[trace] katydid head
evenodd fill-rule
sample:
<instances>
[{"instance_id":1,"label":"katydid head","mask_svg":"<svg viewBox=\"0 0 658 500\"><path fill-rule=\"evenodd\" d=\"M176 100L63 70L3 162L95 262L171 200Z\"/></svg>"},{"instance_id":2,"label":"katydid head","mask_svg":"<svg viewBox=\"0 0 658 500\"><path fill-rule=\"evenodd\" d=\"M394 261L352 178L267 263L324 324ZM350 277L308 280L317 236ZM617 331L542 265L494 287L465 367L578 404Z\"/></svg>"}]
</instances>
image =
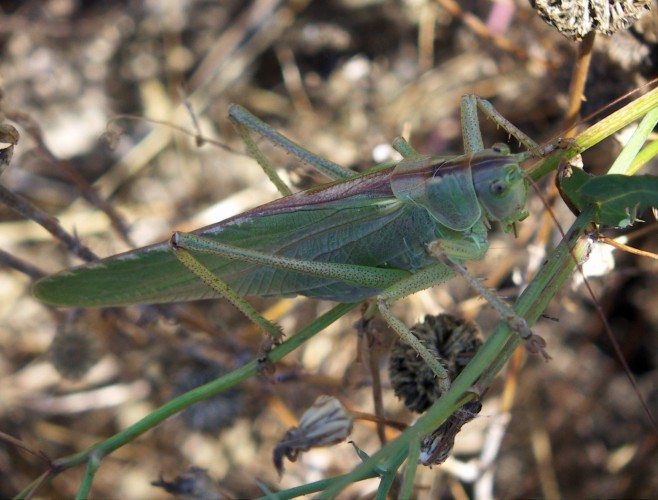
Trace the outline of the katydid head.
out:
<instances>
[{"instance_id":1,"label":"katydid head","mask_svg":"<svg viewBox=\"0 0 658 500\"><path fill-rule=\"evenodd\" d=\"M467 231L482 219L487 226L489 221L500 221L506 230L515 222L525 218L524 208L527 196L527 186L517 157L511 154L508 146L504 144L497 144L492 147L472 154L452 157L436 157L421 155L406 158L397 164L391 175L391 188L397 199L424 207L434 219L446 228L456 231Z\"/></svg>"},{"instance_id":2,"label":"katydid head","mask_svg":"<svg viewBox=\"0 0 658 500\"><path fill-rule=\"evenodd\" d=\"M482 151L474 155L472 163L473 181L477 197L489 220L497 221L502 224L506 231L516 222L525 218L528 214L524 211L528 187L521 168L517 159L505 144L496 144L491 149Z\"/></svg>"}]
</instances>

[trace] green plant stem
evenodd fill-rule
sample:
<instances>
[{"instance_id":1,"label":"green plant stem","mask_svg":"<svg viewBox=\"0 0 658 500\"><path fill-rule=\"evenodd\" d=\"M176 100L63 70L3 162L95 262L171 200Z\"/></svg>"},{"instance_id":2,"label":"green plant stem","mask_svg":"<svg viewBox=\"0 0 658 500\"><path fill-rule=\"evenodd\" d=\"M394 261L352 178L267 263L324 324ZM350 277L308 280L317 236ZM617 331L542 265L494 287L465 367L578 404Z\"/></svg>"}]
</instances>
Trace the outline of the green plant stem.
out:
<instances>
[{"instance_id":1,"label":"green plant stem","mask_svg":"<svg viewBox=\"0 0 658 500\"><path fill-rule=\"evenodd\" d=\"M580 152L589 148L643 116L658 106L658 88L655 88L587 129L575 138L575 147L568 147L554 154L550 158L537 160L527 168L527 172L533 180L537 180L557 168L560 161L574 157Z\"/></svg>"},{"instance_id":2,"label":"green plant stem","mask_svg":"<svg viewBox=\"0 0 658 500\"><path fill-rule=\"evenodd\" d=\"M409 444L408 454L406 468L402 485L400 489L399 498L401 500L408 500L412 498L414 488L414 484L418 466L418 462L420 454L420 439L412 439Z\"/></svg>"},{"instance_id":3,"label":"green plant stem","mask_svg":"<svg viewBox=\"0 0 658 500\"><path fill-rule=\"evenodd\" d=\"M280 491L281 492L269 493L257 500L287 500L301 496L324 491L329 488L334 484L341 481L346 475L340 475L329 479L325 479ZM361 480L369 479L380 476L386 475L390 472L393 478L395 478L395 473L406 457L406 453L397 453L388 463L386 467L379 467L375 468L368 474L363 476ZM387 472L383 473L381 469L385 468Z\"/></svg>"},{"instance_id":4,"label":"green plant stem","mask_svg":"<svg viewBox=\"0 0 658 500\"><path fill-rule=\"evenodd\" d=\"M644 165L658 154L658 140L651 142L644 147L638 154L633 161L628 170L628 175L633 175L639 171Z\"/></svg>"},{"instance_id":5,"label":"green plant stem","mask_svg":"<svg viewBox=\"0 0 658 500\"><path fill-rule=\"evenodd\" d=\"M50 473L50 480L65 470L83 463L88 462L88 467L79 494L86 496L90 489L94 474L103 458L114 451L173 415L195 403L220 393L255 375L261 365L255 360L216 380L199 387L180 396L167 403L131 426L108 439L92 446L78 453L58 459L52 463ZM274 363L299 347L312 337L359 305L353 303L338 305L301 330L295 335L271 351L268 355L268 361ZM35 481L16 497L23 498L32 492L37 483Z\"/></svg>"},{"instance_id":6,"label":"green plant stem","mask_svg":"<svg viewBox=\"0 0 658 500\"><path fill-rule=\"evenodd\" d=\"M266 496L261 497L256 500L287 500L314 493L320 492L325 490L344 477L343 475L317 481L305 484L274 493L270 493ZM370 475L363 478L364 479L370 479L378 476L378 474L373 471Z\"/></svg>"},{"instance_id":7,"label":"green plant stem","mask_svg":"<svg viewBox=\"0 0 658 500\"><path fill-rule=\"evenodd\" d=\"M648 112L644 117L630 139L612 165L607 174L628 174L628 168L632 163L634 158L636 158L645 141L649 134L655 127L658 122L658 107Z\"/></svg>"},{"instance_id":8,"label":"green plant stem","mask_svg":"<svg viewBox=\"0 0 658 500\"><path fill-rule=\"evenodd\" d=\"M386 446L323 493L322 498L333 498L352 482L368 477L376 466L386 461L392 456L408 448L412 441L430 433L459 407L477 396L470 390L477 381L481 388L481 382L487 383L502 367L522 341L510 328L506 323L501 323L496 330L454 382L451 390L439 399L414 425L403 432L397 439ZM546 261L528 287L519 298L515 306L515 311L531 325L535 323L576 266L576 262L581 260L589 248L589 241L582 238L590 224L594 214L594 207L589 207L578 217L565 238Z\"/></svg>"}]
</instances>

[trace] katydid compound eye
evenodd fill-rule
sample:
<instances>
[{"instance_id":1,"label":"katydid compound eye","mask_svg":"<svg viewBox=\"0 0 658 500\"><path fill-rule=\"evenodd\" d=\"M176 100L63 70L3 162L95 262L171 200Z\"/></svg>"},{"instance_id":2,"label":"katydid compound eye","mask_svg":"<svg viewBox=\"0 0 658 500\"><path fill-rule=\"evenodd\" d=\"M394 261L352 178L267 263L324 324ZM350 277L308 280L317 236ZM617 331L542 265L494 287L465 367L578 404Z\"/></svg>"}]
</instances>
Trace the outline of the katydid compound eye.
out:
<instances>
[{"instance_id":1,"label":"katydid compound eye","mask_svg":"<svg viewBox=\"0 0 658 500\"><path fill-rule=\"evenodd\" d=\"M509 155L511 151L510 150L509 146L503 143L495 143L491 148L494 152L505 155Z\"/></svg>"},{"instance_id":2,"label":"katydid compound eye","mask_svg":"<svg viewBox=\"0 0 658 500\"><path fill-rule=\"evenodd\" d=\"M490 186L490 189L493 194L499 196L503 195L507 190L508 186L508 185L505 181L497 180L493 182L492 182Z\"/></svg>"}]
</instances>

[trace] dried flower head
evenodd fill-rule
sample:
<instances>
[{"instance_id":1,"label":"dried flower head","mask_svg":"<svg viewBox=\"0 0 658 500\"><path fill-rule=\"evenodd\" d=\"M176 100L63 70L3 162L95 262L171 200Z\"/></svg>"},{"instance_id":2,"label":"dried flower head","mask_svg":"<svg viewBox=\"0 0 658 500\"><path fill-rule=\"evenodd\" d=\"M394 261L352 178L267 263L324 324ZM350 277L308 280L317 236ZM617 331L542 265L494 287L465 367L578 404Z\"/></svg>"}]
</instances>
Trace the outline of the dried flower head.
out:
<instances>
[{"instance_id":1,"label":"dried flower head","mask_svg":"<svg viewBox=\"0 0 658 500\"><path fill-rule=\"evenodd\" d=\"M434 316L427 315L422 323L417 324L411 329L414 333L437 358L447 370L451 381L458 375L473 357L482 344L479 328L474 322L461 320L445 313ZM391 380L396 396L401 399L410 410L420 413L424 411L441 396L441 391L436 381L436 376L412 347L398 339L391 351L389 370Z\"/></svg>"},{"instance_id":2,"label":"dried flower head","mask_svg":"<svg viewBox=\"0 0 658 500\"><path fill-rule=\"evenodd\" d=\"M544 21L558 29L558 31L571 40L579 40L589 33L593 31L606 35L612 35L618 31L626 29L637 20L650 10L651 0L530 0L531 5L536 9Z\"/></svg>"},{"instance_id":3,"label":"dried flower head","mask_svg":"<svg viewBox=\"0 0 658 500\"><path fill-rule=\"evenodd\" d=\"M457 410L442 424L433 432L421 442L419 461L424 465L428 466L441 464L447 459L453 449L455 437L463 425L474 419L477 414L481 411L482 405L477 401L472 401L467 403Z\"/></svg>"},{"instance_id":4,"label":"dried flower head","mask_svg":"<svg viewBox=\"0 0 658 500\"><path fill-rule=\"evenodd\" d=\"M97 339L90 331L83 317L74 317L64 322L59 326L55 336L49 348L49 359L60 375L66 379L77 380L83 377L98 361L102 355L101 347Z\"/></svg>"},{"instance_id":5,"label":"dried flower head","mask_svg":"<svg viewBox=\"0 0 658 500\"><path fill-rule=\"evenodd\" d=\"M159 487L178 498L200 500L221 498L219 487L213 479L209 475L207 470L196 466L191 466L181 474L175 477L173 481L166 481L161 473L159 480L151 482L152 486Z\"/></svg>"},{"instance_id":6,"label":"dried flower head","mask_svg":"<svg viewBox=\"0 0 658 500\"><path fill-rule=\"evenodd\" d=\"M283 459L285 455L291 462L295 462L300 452L307 451L311 448L333 445L344 440L351 432L353 423L352 418L344 406L334 397L324 395L317 398L313 405L306 411L300 420L299 426L289 429L275 448L273 454L273 462L280 476L283 472Z\"/></svg>"},{"instance_id":7,"label":"dried flower head","mask_svg":"<svg viewBox=\"0 0 658 500\"><path fill-rule=\"evenodd\" d=\"M184 423L188 429L207 433L215 434L231 426L246 404L245 392L238 387L233 387L221 393L206 399L186 408L181 414ZM193 363L180 369L176 376L176 380L172 396L177 397L196 388L219 378L227 373L224 368L215 363L195 359Z\"/></svg>"}]
</instances>

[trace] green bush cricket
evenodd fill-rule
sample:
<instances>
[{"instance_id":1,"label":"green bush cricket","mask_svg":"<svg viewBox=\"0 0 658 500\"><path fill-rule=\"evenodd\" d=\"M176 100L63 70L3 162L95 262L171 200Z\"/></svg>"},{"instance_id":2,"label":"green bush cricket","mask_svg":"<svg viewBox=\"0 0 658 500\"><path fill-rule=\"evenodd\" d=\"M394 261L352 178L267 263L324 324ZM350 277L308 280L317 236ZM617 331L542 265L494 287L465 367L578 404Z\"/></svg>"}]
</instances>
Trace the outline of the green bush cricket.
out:
<instances>
[{"instance_id":1,"label":"green bush cricket","mask_svg":"<svg viewBox=\"0 0 658 500\"><path fill-rule=\"evenodd\" d=\"M445 390L450 386L444 370L407 327L390 312L389 305L392 301L449 280L456 272L469 277L459 262L482 258L488 250L487 235L492 222L498 222L507 230L524 218L528 186L520 163L531 156L531 152L512 154L504 143L484 149L477 117L478 107L531 150L536 144L494 110L490 103L472 95L465 95L461 102L464 155L455 156L430 156L417 154L402 138L393 143L404 159L394 165L380 165L358 174L318 157L293 143L240 107L233 105L228 113L254 156L285 197L191 233L175 232L170 241L137 249L55 274L36 283L33 294L41 301L57 306L104 307L225 297L272 336L280 337L280 329L265 319L241 298L245 296L288 296L301 295L346 303L358 302L373 297L384 318L404 340L412 345L439 376ZM250 137L253 130L333 179L328 183L292 195ZM471 277L469 283L484 295L523 338L530 338L529 328L499 299Z\"/></svg>"}]
</instances>

